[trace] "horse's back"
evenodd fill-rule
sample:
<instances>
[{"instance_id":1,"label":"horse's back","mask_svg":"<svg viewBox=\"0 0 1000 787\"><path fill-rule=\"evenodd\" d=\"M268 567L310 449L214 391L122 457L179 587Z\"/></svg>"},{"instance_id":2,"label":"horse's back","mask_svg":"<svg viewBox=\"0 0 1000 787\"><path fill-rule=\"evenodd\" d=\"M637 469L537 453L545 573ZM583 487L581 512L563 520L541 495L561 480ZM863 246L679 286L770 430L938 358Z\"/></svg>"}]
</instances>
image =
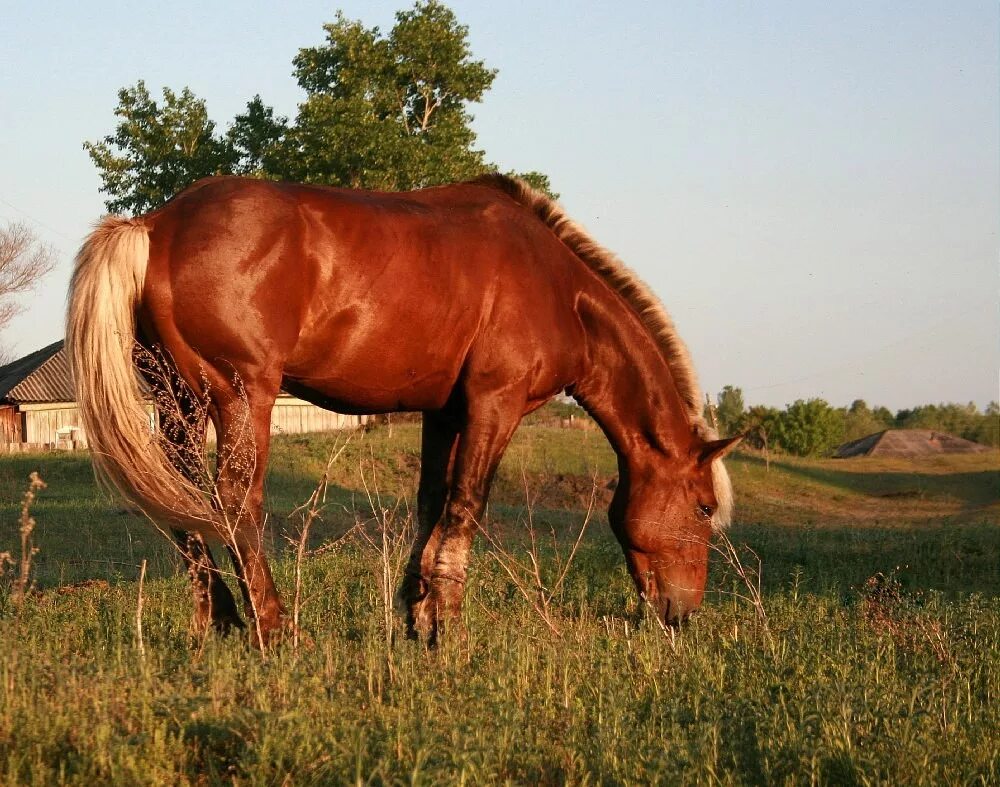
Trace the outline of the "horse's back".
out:
<instances>
[{"instance_id":1,"label":"horse's back","mask_svg":"<svg viewBox=\"0 0 1000 787\"><path fill-rule=\"evenodd\" d=\"M174 330L202 357L249 357L259 364L281 366L281 374L346 409L433 409L444 405L471 354L488 365L544 369L546 379L569 373L542 356L566 355L579 338L572 312L573 266L564 248L540 222L501 192L483 185L465 184L394 194L232 178L213 178L196 184L149 217L151 248L145 296L159 335Z\"/></svg>"}]
</instances>

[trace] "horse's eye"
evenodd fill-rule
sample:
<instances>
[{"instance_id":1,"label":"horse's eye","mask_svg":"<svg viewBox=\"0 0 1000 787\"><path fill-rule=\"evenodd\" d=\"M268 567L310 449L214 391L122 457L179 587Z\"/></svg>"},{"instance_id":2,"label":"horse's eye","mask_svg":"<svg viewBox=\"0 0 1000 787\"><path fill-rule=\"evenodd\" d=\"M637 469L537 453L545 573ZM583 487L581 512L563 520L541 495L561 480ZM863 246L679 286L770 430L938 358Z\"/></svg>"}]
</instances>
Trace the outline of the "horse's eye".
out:
<instances>
[{"instance_id":1,"label":"horse's eye","mask_svg":"<svg viewBox=\"0 0 1000 787\"><path fill-rule=\"evenodd\" d=\"M708 505L704 505L700 504L698 507L698 515L706 519L711 519L714 512L712 507Z\"/></svg>"}]
</instances>

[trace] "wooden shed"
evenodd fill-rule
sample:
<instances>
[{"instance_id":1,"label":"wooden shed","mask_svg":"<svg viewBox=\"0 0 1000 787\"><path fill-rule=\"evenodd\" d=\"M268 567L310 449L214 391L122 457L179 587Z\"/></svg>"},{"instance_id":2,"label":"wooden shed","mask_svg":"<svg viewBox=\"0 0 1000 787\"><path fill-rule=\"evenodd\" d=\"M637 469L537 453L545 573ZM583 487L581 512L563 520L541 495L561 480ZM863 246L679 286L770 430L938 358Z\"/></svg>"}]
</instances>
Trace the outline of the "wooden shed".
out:
<instances>
[{"instance_id":1,"label":"wooden shed","mask_svg":"<svg viewBox=\"0 0 1000 787\"><path fill-rule=\"evenodd\" d=\"M0 452L46 450L56 448L70 449L86 447L86 435L80 424L79 412L75 402L68 361L61 340L0 368ZM328 431L355 427L367 422L368 416L346 415L326 410L282 392L272 410L271 433L296 433ZM156 426L151 402L149 408L151 429Z\"/></svg>"}]
</instances>

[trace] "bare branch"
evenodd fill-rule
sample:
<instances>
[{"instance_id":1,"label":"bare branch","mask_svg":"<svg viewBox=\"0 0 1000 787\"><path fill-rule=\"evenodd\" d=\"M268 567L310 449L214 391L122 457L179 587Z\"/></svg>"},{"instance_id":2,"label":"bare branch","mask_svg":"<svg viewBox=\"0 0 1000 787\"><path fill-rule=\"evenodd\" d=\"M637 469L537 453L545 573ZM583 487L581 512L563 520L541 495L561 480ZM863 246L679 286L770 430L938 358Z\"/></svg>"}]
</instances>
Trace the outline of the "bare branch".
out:
<instances>
[{"instance_id":1,"label":"bare branch","mask_svg":"<svg viewBox=\"0 0 1000 787\"><path fill-rule=\"evenodd\" d=\"M24 293L35 287L40 279L53 269L55 262L55 253L52 248L41 243L30 229L24 223L11 223L0 230L0 330L21 310L16 304L8 300L11 296Z\"/></svg>"}]
</instances>

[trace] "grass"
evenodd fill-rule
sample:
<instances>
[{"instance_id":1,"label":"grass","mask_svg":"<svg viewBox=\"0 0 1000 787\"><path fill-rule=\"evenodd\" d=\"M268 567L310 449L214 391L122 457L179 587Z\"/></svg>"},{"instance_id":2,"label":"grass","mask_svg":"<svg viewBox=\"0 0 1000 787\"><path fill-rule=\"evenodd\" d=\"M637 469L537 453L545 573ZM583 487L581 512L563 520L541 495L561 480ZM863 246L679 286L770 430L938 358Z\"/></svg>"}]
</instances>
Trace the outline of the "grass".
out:
<instances>
[{"instance_id":1,"label":"grass","mask_svg":"<svg viewBox=\"0 0 1000 787\"><path fill-rule=\"evenodd\" d=\"M399 638L386 642L378 555L360 538L305 561L303 623L309 644L261 658L240 639L191 641L189 591L169 545L145 523L105 501L94 488L86 455L0 457L0 551L17 549L18 502L33 469L49 484L35 504L38 590L17 610L0 590L0 779L13 783L245 784L429 783L996 783L1000 777L1000 463L997 456L944 458L928 463L778 459L768 473L755 457L743 454L730 463L740 509L730 538L760 554L767 631L740 597L742 580L715 559L704 612L674 638L641 615L618 547L597 515L551 608L557 638L480 544L474 557L465 610L468 641L450 640L436 653ZM525 494L532 498L545 572L557 569L549 527L563 556L577 534L595 479L604 500L615 462L599 433L535 426L520 430L496 481L490 523L515 553L524 547ZM358 473L378 479L380 497L404 520L414 494L419 452L419 428L400 424L353 441L333 470L327 513L314 525L312 547L331 540L371 513ZM295 565L281 531L295 532L288 514L307 497L323 471L334 437L313 435L276 439L269 483L270 533L279 585L289 600ZM149 559L143 602L144 657L136 642L137 567Z\"/></svg>"}]
</instances>

